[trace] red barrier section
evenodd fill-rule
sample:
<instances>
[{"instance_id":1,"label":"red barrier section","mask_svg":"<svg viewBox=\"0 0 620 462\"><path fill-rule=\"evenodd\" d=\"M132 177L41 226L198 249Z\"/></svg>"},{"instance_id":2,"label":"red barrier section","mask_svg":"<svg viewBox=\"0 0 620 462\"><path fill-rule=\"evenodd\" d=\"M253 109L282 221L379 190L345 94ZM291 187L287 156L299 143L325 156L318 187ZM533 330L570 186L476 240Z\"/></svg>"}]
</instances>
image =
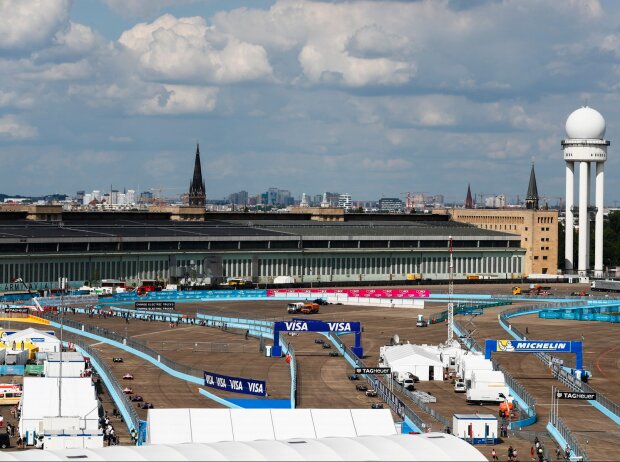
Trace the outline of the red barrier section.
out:
<instances>
[{"instance_id":1,"label":"red barrier section","mask_svg":"<svg viewBox=\"0 0 620 462\"><path fill-rule=\"evenodd\" d=\"M289 294L307 293L318 294L344 294L353 297L388 298L429 298L430 294L430 290L406 289L267 289L267 297L285 296Z\"/></svg>"}]
</instances>

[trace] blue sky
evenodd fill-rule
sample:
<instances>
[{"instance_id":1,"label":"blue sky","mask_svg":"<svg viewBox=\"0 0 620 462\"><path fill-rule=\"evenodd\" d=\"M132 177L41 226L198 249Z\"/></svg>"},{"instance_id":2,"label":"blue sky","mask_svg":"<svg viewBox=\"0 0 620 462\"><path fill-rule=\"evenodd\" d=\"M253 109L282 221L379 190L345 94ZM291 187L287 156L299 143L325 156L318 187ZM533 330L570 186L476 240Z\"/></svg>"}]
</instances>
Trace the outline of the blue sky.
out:
<instances>
[{"instance_id":1,"label":"blue sky","mask_svg":"<svg viewBox=\"0 0 620 462\"><path fill-rule=\"evenodd\" d=\"M607 136L612 142L606 169L606 203L615 205L620 163L615 151L620 115L620 3L589 0L419 1L197 0L0 0L0 192L16 194L73 193L81 189L135 188L168 188L168 195L181 194L189 185L196 141L200 142L208 197L216 199L243 189L255 194L273 186L291 190L295 196L332 191L351 193L355 201L397 196L406 191L444 194L447 200L463 200L469 182L477 194L505 194L510 199L525 195L531 159L535 159L540 192L554 205L564 193L564 168L560 147L566 116L586 102L607 118Z\"/></svg>"}]
</instances>

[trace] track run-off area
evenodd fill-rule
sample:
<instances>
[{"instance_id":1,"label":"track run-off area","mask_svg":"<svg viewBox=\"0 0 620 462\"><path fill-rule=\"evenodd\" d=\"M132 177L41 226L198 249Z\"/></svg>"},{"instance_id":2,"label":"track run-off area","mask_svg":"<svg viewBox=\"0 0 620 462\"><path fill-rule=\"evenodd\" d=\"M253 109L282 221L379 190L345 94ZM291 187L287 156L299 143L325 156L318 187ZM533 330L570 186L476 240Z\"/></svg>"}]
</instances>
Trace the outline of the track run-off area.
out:
<instances>
[{"instance_id":1,"label":"track run-off area","mask_svg":"<svg viewBox=\"0 0 620 462\"><path fill-rule=\"evenodd\" d=\"M245 335L245 330L219 325L204 326L132 319L113 316L89 315L69 312L65 316L67 321L92 325L126 338L138 340L173 361L196 371L205 370L229 376L245 377L266 381L269 396L261 401L291 402L291 370L285 358L265 357L264 346L273 344L271 339ZM402 341L414 344L439 344L447 339L447 326L442 323L416 328L417 314L424 314L426 320L447 309L445 288L433 285L430 289L435 297L427 300L424 309L337 305L320 306L320 314L310 316L325 321L360 321L363 327L364 363L369 366L377 365L380 347L387 344L396 333ZM328 342L327 338L316 333L303 333L285 338L296 353L296 406L306 408L367 408L381 399L355 390L356 381L348 380L354 369L342 356L329 356L334 347L327 349L314 341L319 338ZM528 339L555 340L582 340L584 344L584 368L593 373L588 384L611 399L620 396L619 368L616 324L611 323L539 318L537 313L510 318L510 323L523 332L529 331ZM123 375L129 372L135 377L130 385L135 393L158 408L189 407L222 407L226 405L198 393L201 385L171 375L145 359L97 339L86 339L100 354L119 382L123 383ZM518 449L522 457L529 456L532 431L542 436L546 433L552 385L563 390L570 390L553 377L551 370L532 354L496 353L493 357L517 379L536 400L537 422L520 432L513 428L506 444L497 446L498 453L509 444ZM616 440L620 434L618 424L588 402L566 400L560 403L559 414L590 460L616 460ZM301 316L286 314L286 300L255 299L251 300L218 300L209 301L177 300L174 313L192 318L198 313L237 319L266 321L287 320ZM513 305L486 308L477 316L456 316L457 320L472 331L472 336L482 345L486 339L512 339L498 321L499 314L509 308L550 303L548 299L511 297ZM438 400L428 405L450 421L454 413L497 413L497 406L473 406L466 403L463 395L455 394L449 381L416 383L417 389L431 393ZM506 284L456 286L455 291L472 300L505 297L511 292ZM441 422L419 408L407 396L400 397L434 431L443 430ZM244 395L208 389L210 393L243 407L249 404ZM571 292L582 289L574 285L553 285L553 298L564 301ZM353 335L341 337L348 346L353 344ZM147 413L135 403L142 420ZM123 363L113 363L113 357L123 357ZM570 364L572 358L556 355ZM112 302L111 306L133 308Z\"/></svg>"}]
</instances>

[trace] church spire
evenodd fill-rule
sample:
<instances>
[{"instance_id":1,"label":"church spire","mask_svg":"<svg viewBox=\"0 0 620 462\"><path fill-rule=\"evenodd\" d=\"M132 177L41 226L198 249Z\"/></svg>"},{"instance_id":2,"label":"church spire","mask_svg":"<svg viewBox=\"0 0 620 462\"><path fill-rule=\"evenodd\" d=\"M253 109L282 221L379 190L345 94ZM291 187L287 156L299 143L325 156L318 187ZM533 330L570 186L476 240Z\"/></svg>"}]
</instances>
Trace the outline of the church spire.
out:
<instances>
[{"instance_id":1,"label":"church spire","mask_svg":"<svg viewBox=\"0 0 620 462\"><path fill-rule=\"evenodd\" d=\"M465 208L470 209L474 208L473 207L473 201L470 186L468 183L468 188L465 203Z\"/></svg>"},{"instance_id":2,"label":"church spire","mask_svg":"<svg viewBox=\"0 0 620 462\"><path fill-rule=\"evenodd\" d=\"M525 203L527 209L531 209L538 210L539 208L539 198L535 173L534 167L534 163L532 163L531 171L530 176L528 188Z\"/></svg>"},{"instance_id":3,"label":"church spire","mask_svg":"<svg viewBox=\"0 0 620 462\"><path fill-rule=\"evenodd\" d=\"M189 195L189 206L204 207L206 201L205 184L202 176L200 156L199 145L197 144L193 177L190 184Z\"/></svg>"}]
</instances>

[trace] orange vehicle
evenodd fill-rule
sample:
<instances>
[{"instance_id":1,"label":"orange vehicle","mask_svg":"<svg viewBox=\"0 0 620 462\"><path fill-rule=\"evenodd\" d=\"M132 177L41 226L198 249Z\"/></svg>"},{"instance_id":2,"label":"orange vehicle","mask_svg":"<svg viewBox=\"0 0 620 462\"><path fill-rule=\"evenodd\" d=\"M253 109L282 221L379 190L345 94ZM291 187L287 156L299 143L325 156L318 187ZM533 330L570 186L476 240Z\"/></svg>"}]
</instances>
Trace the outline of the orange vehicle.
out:
<instances>
[{"instance_id":1,"label":"orange vehicle","mask_svg":"<svg viewBox=\"0 0 620 462\"><path fill-rule=\"evenodd\" d=\"M303 314L315 314L319 313L319 305L315 303L304 303L304 304L300 311Z\"/></svg>"}]
</instances>

